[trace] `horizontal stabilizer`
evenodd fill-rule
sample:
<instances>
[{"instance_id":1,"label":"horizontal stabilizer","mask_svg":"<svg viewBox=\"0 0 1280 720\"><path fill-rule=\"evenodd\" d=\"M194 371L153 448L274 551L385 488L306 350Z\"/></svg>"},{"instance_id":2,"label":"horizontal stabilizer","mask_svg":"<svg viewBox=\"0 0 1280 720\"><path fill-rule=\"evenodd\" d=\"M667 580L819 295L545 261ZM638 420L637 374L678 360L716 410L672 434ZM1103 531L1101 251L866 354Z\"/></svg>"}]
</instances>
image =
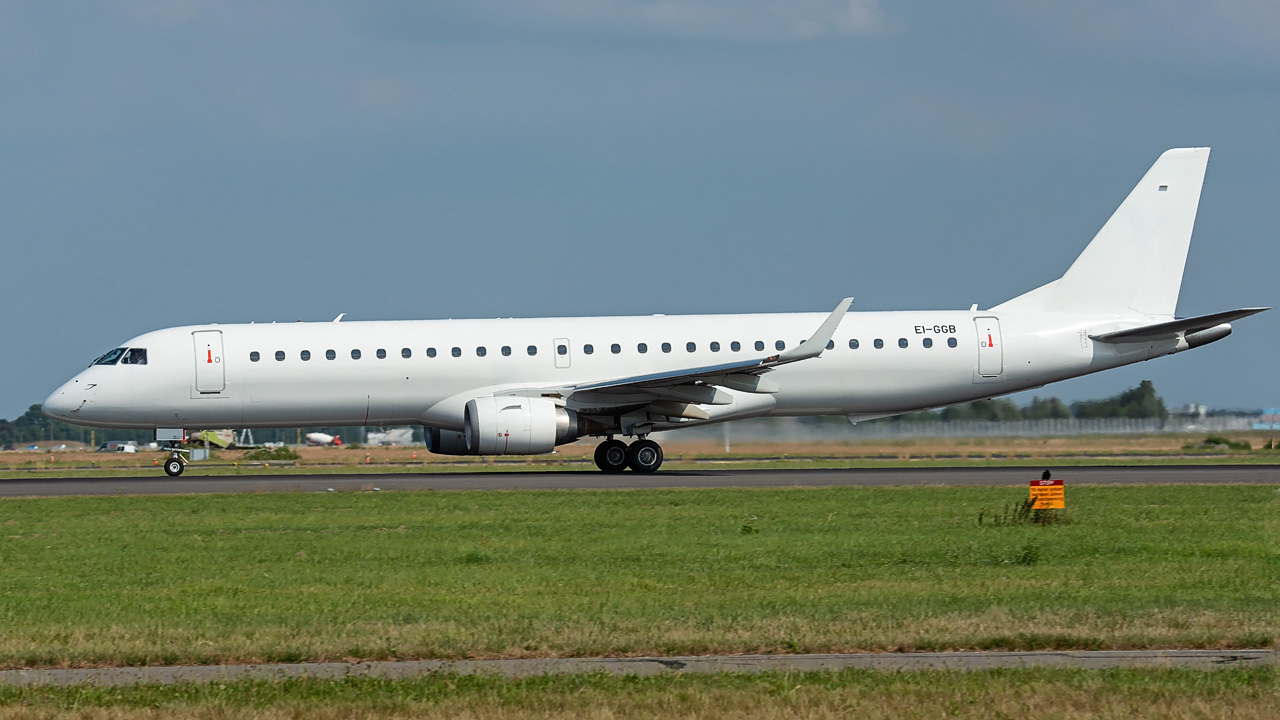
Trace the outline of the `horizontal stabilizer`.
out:
<instances>
[{"instance_id":1,"label":"horizontal stabilizer","mask_svg":"<svg viewBox=\"0 0 1280 720\"><path fill-rule=\"evenodd\" d=\"M1134 343L1176 339L1180 334L1192 334L1262 312L1270 308L1246 308L1154 324L1132 329L1090 336L1094 341L1110 343Z\"/></svg>"}]
</instances>

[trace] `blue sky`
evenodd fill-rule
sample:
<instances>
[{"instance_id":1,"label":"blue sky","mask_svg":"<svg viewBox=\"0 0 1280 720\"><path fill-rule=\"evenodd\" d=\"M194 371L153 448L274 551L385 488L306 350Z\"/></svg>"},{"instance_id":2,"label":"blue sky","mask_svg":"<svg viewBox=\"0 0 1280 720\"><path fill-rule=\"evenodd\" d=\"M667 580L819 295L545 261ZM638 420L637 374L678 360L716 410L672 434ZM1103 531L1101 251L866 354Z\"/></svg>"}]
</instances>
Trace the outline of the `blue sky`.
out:
<instances>
[{"instance_id":1,"label":"blue sky","mask_svg":"<svg viewBox=\"0 0 1280 720\"><path fill-rule=\"evenodd\" d=\"M855 295L857 311L991 306L1060 275L1162 150L1179 145L1214 147L1179 306L1182 315L1276 303L1280 148L1280 6L1261 2L1081 2L891 3L872 0L561 0L343 3L178 0L88 3L0 0L0 277L6 302L0 417L15 417L105 350L149 329L188 323L356 319L829 310L841 296ZM1238 322L1234 337L1199 351L1042 389L1068 400L1105 396L1150 378L1168 402L1254 407L1280 405L1275 367L1280 311Z\"/></svg>"}]
</instances>

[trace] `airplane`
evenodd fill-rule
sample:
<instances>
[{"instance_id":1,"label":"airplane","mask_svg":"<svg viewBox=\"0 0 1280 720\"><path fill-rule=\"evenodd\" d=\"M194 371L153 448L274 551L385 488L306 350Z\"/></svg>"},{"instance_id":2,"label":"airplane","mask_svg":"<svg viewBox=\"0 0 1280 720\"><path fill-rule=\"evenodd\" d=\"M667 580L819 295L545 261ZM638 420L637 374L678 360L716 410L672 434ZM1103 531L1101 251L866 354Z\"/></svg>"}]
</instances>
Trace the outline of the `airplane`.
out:
<instances>
[{"instance_id":1,"label":"airplane","mask_svg":"<svg viewBox=\"0 0 1280 720\"><path fill-rule=\"evenodd\" d=\"M336 436L321 432L312 432L305 436L306 443L313 446L342 445L342 441L340 436Z\"/></svg>"},{"instance_id":2,"label":"airplane","mask_svg":"<svg viewBox=\"0 0 1280 720\"><path fill-rule=\"evenodd\" d=\"M448 455L542 454L583 437L600 437L594 461L603 472L655 473L664 460L654 432L763 416L845 415L854 422L994 397L1207 345L1231 334L1231 323L1269 308L1245 308L1180 319L1175 311L1210 149L1181 147L1162 154L1062 277L988 309L848 313L852 299L846 297L829 313L811 313L343 322L200 325L170 328L142 334L103 355L48 396L41 408L49 418L101 427L150 429L173 450L164 472L177 477L186 465L178 443L189 428L423 425L431 452Z\"/></svg>"}]
</instances>

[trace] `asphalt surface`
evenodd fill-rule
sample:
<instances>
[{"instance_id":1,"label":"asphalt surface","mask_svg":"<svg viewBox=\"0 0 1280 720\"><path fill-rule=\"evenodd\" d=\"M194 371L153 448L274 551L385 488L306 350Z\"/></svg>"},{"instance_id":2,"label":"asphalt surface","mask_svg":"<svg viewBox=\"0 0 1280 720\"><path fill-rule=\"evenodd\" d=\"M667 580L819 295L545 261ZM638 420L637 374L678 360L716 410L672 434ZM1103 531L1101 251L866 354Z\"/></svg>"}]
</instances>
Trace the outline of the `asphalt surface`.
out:
<instances>
[{"instance_id":1,"label":"asphalt surface","mask_svg":"<svg viewBox=\"0 0 1280 720\"><path fill-rule=\"evenodd\" d=\"M305 492L377 490L430 490L609 489L754 487L895 486L1024 486L1031 480L1040 478L1041 467L1005 467L1001 468L956 468L725 470L661 471L651 476L627 472L614 476L592 471L560 472L497 472L208 476L188 475L171 479L157 469L139 477L92 478L76 477L37 477L0 480L0 497L42 497L88 495L135 495L195 493ZM1052 468L1053 477L1071 485L1218 484L1280 484L1280 465L1252 465L1244 466L1136 466Z\"/></svg>"},{"instance_id":2,"label":"asphalt surface","mask_svg":"<svg viewBox=\"0 0 1280 720\"><path fill-rule=\"evenodd\" d=\"M948 652L940 653L711 656L484 660L455 661L429 660L423 661L192 666L164 666L88 669L49 669L0 671L0 685L55 686L88 685L115 686L146 684L204 683L254 679L273 680L301 677L334 680L359 677L406 679L434 674L491 674L514 678L553 674L606 673L617 675L655 675L669 673L718 673L805 672L857 669L889 671L956 670L965 671L1041 667L1089 669L1124 668L1177 668L1203 670L1277 665L1277 655L1273 649L1240 650L1055 651L1039 652Z\"/></svg>"}]
</instances>

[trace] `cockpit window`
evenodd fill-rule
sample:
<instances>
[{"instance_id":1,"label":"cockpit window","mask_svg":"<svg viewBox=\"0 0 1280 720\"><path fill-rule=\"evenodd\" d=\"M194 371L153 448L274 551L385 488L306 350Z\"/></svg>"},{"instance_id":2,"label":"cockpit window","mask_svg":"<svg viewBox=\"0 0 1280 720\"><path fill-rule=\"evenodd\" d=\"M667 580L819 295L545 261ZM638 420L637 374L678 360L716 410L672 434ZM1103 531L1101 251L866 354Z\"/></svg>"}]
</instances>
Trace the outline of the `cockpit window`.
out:
<instances>
[{"instance_id":1,"label":"cockpit window","mask_svg":"<svg viewBox=\"0 0 1280 720\"><path fill-rule=\"evenodd\" d=\"M147 364L147 350L140 348L130 348L124 354L119 364L126 365L130 364L137 365L143 365Z\"/></svg>"},{"instance_id":2,"label":"cockpit window","mask_svg":"<svg viewBox=\"0 0 1280 720\"><path fill-rule=\"evenodd\" d=\"M126 348L118 348L112 350L96 359L92 364L95 365L115 365L120 359L122 355L126 352Z\"/></svg>"}]
</instances>

